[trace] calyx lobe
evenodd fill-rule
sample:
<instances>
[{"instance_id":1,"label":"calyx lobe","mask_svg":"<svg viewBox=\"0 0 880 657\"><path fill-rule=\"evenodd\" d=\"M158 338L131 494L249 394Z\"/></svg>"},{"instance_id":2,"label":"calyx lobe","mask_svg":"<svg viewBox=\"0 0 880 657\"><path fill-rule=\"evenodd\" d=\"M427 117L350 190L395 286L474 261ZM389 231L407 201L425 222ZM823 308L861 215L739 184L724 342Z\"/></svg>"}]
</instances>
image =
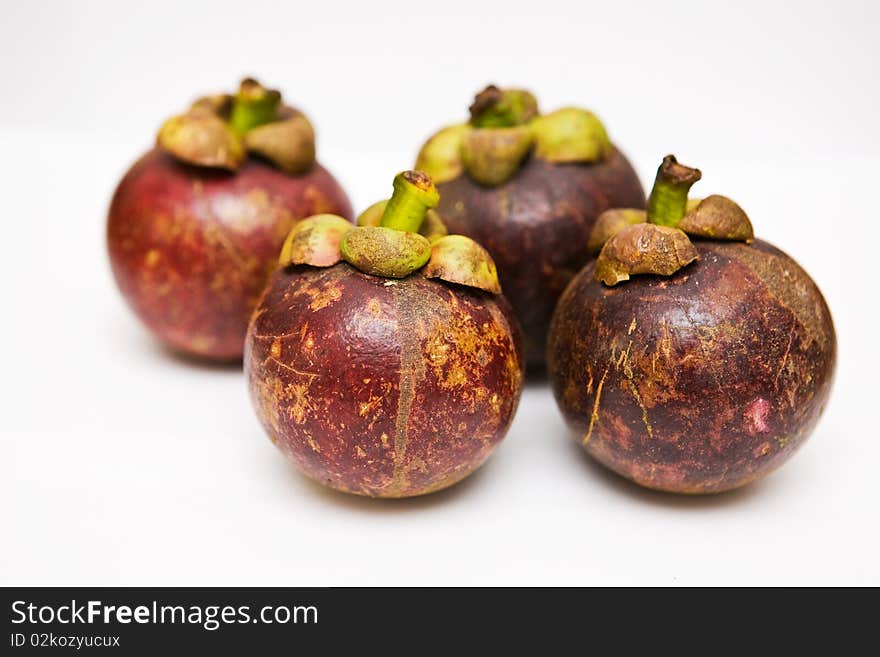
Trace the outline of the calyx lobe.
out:
<instances>
[{"instance_id":1,"label":"calyx lobe","mask_svg":"<svg viewBox=\"0 0 880 657\"><path fill-rule=\"evenodd\" d=\"M423 146L417 158L416 167L429 173L437 183L449 181L465 173L480 185L496 187L510 180L529 157L534 157L553 163L577 163L586 164L601 161L609 157L613 149L603 124L592 112L574 107L566 107L544 115L540 114L535 96L523 89L504 89L491 84L477 95L470 109L469 123L449 126L435 133Z\"/></svg>"},{"instance_id":2,"label":"calyx lobe","mask_svg":"<svg viewBox=\"0 0 880 657\"><path fill-rule=\"evenodd\" d=\"M434 208L440 199L432 178L422 171L412 170L399 173L394 179L392 198L372 204L359 216L355 226L335 215L317 215L298 223L290 232L284 244L280 258L281 266L300 264L322 267L331 266L343 260L366 274L390 278L402 278L420 270L424 276L479 289L496 294L501 292L494 262L488 252L470 238L459 235L449 235L446 226Z\"/></svg>"},{"instance_id":3,"label":"calyx lobe","mask_svg":"<svg viewBox=\"0 0 880 657\"><path fill-rule=\"evenodd\" d=\"M674 155L667 155L659 168L649 197L646 211L631 209L618 209L608 210L598 217L590 235L587 246L591 253L599 252L595 273L597 279L611 287L635 274L671 275L699 257L688 235L707 239L750 242L755 238L750 220L741 207L729 198L719 195L713 195L701 200L688 198L688 191L702 176L698 169L679 164Z\"/></svg>"},{"instance_id":4,"label":"calyx lobe","mask_svg":"<svg viewBox=\"0 0 880 657\"><path fill-rule=\"evenodd\" d=\"M311 125L302 113L282 104L279 91L267 89L250 77L241 82L238 94L217 94L202 97L195 101L186 112L168 119L162 126L157 137L157 145L178 159L189 164L235 171L244 163L247 153L260 156L287 173L298 174L307 171L315 163L315 136Z\"/></svg>"},{"instance_id":5,"label":"calyx lobe","mask_svg":"<svg viewBox=\"0 0 880 657\"><path fill-rule=\"evenodd\" d=\"M742 241L749 243L754 241L754 233L752 225L747 215L738 204L726 197L719 195L711 195L698 202L693 209L689 209L679 223L678 227L689 235L717 240Z\"/></svg>"},{"instance_id":6,"label":"calyx lobe","mask_svg":"<svg viewBox=\"0 0 880 657\"><path fill-rule=\"evenodd\" d=\"M634 274L654 274L669 276L698 258L698 253L684 232L676 228L646 223L641 223L626 227L608 240L602 249L596 263L596 278L610 287L627 280Z\"/></svg>"}]
</instances>

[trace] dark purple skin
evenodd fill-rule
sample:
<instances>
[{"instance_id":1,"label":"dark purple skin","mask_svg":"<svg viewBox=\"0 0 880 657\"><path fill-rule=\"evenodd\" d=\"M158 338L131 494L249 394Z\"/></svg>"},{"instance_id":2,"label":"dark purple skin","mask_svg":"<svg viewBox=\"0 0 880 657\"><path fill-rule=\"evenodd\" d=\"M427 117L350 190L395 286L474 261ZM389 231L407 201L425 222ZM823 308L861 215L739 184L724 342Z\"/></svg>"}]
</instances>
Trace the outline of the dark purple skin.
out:
<instances>
[{"instance_id":1,"label":"dark purple skin","mask_svg":"<svg viewBox=\"0 0 880 657\"><path fill-rule=\"evenodd\" d=\"M612 470L648 488L681 493L711 493L734 489L769 473L787 460L810 435L826 404L832 384L836 355L836 339L830 312L818 288L802 268L785 253L762 241L746 244L694 240L701 259L670 276L638 275L611 288L594 279L595 263L590 263L567 288L554 315L548 343L548 368L556 400L566 420L589 454Z\"/></svg>"},{"instance_id":2,"label":"dark purple skin","mask_svg":"<svg viewBox=\"0 0 880 657\"><path fill-rule=\"evenodd\" d=\"M278 270L271 278L252 319L246 342L245 369L255 410L271 440L309 477L336 490L375 497L407 497L436 491L456 483L478 468L503 438L513 418L521 394L523 360L519 330L503 297L425 277L418 271L401 280L366 275L343 262L327 268L300 266Z\"/></svg>"},{"instance_id":3,"label":"dark purple skin","mask_svg":"<svg viewBox=\"0 0 880 657\"><path fill-rule=\"evenodd\" d=\"M638 177L625 157L615 149L607 160L593 164L553 164L531 157L512 178L498 187L483 187L464 174L453 180L439 184L440 202L437 209L451 233L466 234L486 248L496 263L502 288L523 328L529 370L542 370L545 362L547 332L551 316L559 297L569 282L590 258L586 245L596 218L606 209L620 207L645 208L645 194Z\"/></svg>"},{"instance_id":4,"label":"dark purple skin","mask_svg":"<svg viewBox=\"0 0 880 657\"><path fill-rule=\"evenodd\" d=\"M265 161L250 157L235 173L185 164L155 147L132 166L116 189L108 215L107 240L113 272L121 292L140 319L159 338L173 349L196 356L223 361L241 360L248 320L270 272L274 269L286 235L297 221L317 213L333 213L351 219L352 208L342 188L319 163L302 175L290 176Z\"/></svg>"}]
</instances>

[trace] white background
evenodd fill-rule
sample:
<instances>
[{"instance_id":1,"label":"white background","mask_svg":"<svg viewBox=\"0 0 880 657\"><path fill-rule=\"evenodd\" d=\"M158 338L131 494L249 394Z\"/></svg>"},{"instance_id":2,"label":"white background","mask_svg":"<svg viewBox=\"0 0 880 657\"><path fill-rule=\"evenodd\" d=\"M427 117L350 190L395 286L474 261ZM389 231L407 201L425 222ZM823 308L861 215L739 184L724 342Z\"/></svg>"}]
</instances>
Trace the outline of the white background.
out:
<instances>
[{"instance_id":1,"label":"white background","mask_svg":"<svg viewBox=\"0 0 880 657\"><path fill-rule=\"evenodd\" d=\"M877 422L880 143L878 83L880 4L873 2L620 3L372 2L204 2L4 2L0 27L0 264L2 271L0 398L0 584L300 585L383 584L880 584L880 439ZM705 173L698 194L725 193L743 204L760 234L795 256L823 288L837 323L840 359L831 404L809 443L778 473L737 493L694 499L645 492L593 465L569 439L546 387L529 386L510 434L481 473L447 492L409 501L372 501L326 491L298 475L263 435L248 402L241 373L235 369L197 366L169 355L152 341L125 307L110 278L103 240L107 201L126 166L151 143L160 121L202 92L233 88L242 74L258 75L308 112L319 132L319 157L341 178L358 209L389 193L392 174L412 164L418 145L435 127L462 119L473 94L489 81L532 88L548 110L570 102L595 109L648 184L662 155L673 152Z\"/></svg>"}]
</instances>

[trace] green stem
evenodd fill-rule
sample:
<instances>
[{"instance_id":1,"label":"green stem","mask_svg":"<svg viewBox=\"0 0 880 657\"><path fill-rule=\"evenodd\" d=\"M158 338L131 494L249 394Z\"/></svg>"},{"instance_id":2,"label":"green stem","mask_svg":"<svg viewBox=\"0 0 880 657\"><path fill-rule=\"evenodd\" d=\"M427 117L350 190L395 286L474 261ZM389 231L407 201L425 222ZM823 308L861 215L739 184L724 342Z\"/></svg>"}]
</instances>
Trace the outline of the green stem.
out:
<instances>
[{"instance_id":1,"label":"green stem","mask_svg":"<svg viewBox=\"0 0 880 657\"><path fill-rule=\"evenodd\" d=\"M478 94L470 107L471 125L477 128L495 128L512 127L526 123L537 115L538 111L536 99L530 92L518 89L500 89L494 85L490 85Z\"/></svg>"},{"instance_id":2,"label":"green stem","mask_svg":"<svg viewBox=\"0 0 880 657\"><path fill-rule=\"evenodd\" d=\"M408 232L418 232L428 210L436 206L439 201L439 195L430 177L419 171L405 171L396 175L393 182L393 193L385 208L380 222L380 226Z\"/></svg>"},{"instance_id":3,"label":"green stem","mask_svg":"<svg viewBox=\"0 0 880 657\"><path fill-rule=\"evenodd\" d=\"M701 172L697 169L679 164L673 155L667 155L658 169L654 184L647 202L647 219L649 223L672 227L676 227L686 212L688 192L691 186L701 178Z\"/></svg>"},{"instance_id":4,"label":"green stem","mask_svg":"<svg viewBox=\"0 0 880 657\"><path fill-rule=\"evenodd\" d=\"M255 80L249 78L242 81L239 90L234 99L229 121L231 129L239 135L243 135L251 129L276 120L281 98L279 91L266 89Z\"/></svg>"}]
</instances>

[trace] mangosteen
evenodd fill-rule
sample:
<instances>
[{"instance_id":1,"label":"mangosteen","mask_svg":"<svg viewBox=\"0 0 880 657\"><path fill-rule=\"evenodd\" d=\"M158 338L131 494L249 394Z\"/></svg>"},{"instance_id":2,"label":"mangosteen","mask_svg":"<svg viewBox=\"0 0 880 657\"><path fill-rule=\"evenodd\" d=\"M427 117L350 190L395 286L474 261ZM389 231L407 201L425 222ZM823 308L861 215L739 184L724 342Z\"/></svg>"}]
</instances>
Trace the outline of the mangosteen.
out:
<instances>
[{"instance_id":1,"label":"mangosteen","mask_svg":"<svg viewBox=\"0 0 880 657\"><path fill-rule=\"evenodd\" d=\"M613 146L601 121L586 109L567 107L542 115L531 92L517 89L500 89L493 84L478 94L470 108L470 122L443 128L428 140L419 153L416 165L434 178L441 198L437 211L450 231L470 236L486 248L497 264L500 282L523 328L529 371L543 371L548 325L557 301L565 286L591 257L584 247L597 216L606 209L620 207L644 208L644 192L637 176L623 154Z\"/></svg>"},{"instance_id":2,"label":"mangosteen","mask_svg":"<svg viewBox=\"0 0 880 657\"><path fill-rule=\"evenodd\" d=\"M185 113L167 120L159 131L157 145L138 160L119 183L109 210L107 240L113 273L124 296L139 318L159 339L177 351L217 360L241 360L248 319L274 265L281 245L294 224L305 217L328 211L349 218L353 213L345 193L328 171L315 161L314 130L305 115L282 103L281 94L246 78L235 95L222 94L198 99Z\"/></svg>"},{"instance_id":3,"label":"mangosteen","mask_svg":"<svg viewBox=\"0 0 880 657\"><path fill-rule=\"evenodd\" d=\"M769 473L788 459L806 441L825 407L831 389L836 357L836 338L830 312L816 284L793 259L774 246L754 238L751 222L739 205L722 195L688 200L688 189L702 174L667 155L659 169L645 212L609 211L600 216L589 244L600 251L597 260L588 264L563 293L553 318L548 342L548 368L556 400L566 420L587 452L608 468L645 487L680 493L713 493L738 488Z\"/></svg>"},{"instance_id":4,"label":"mangosteen","mask_svg":"<svg viewBox=\"0 0 880 657\"><path fill-rule=\"evenodd\" d=\"M280 267L271 277L251 321L245 345L245 369L255 410L270 439L309 477L336 490L374 497L409 497L443 489L466 477L483 463L508 430L520 397L523 375L522 343L516 320L501 294L495 265L488 253L469 237L448 234L432 209L438 202L437 190L428 175L410 170L395 177L392 198L370 207L353 227L343 218L325 213L295 225L282 248Z\"/></svg>"}]
</instances>

